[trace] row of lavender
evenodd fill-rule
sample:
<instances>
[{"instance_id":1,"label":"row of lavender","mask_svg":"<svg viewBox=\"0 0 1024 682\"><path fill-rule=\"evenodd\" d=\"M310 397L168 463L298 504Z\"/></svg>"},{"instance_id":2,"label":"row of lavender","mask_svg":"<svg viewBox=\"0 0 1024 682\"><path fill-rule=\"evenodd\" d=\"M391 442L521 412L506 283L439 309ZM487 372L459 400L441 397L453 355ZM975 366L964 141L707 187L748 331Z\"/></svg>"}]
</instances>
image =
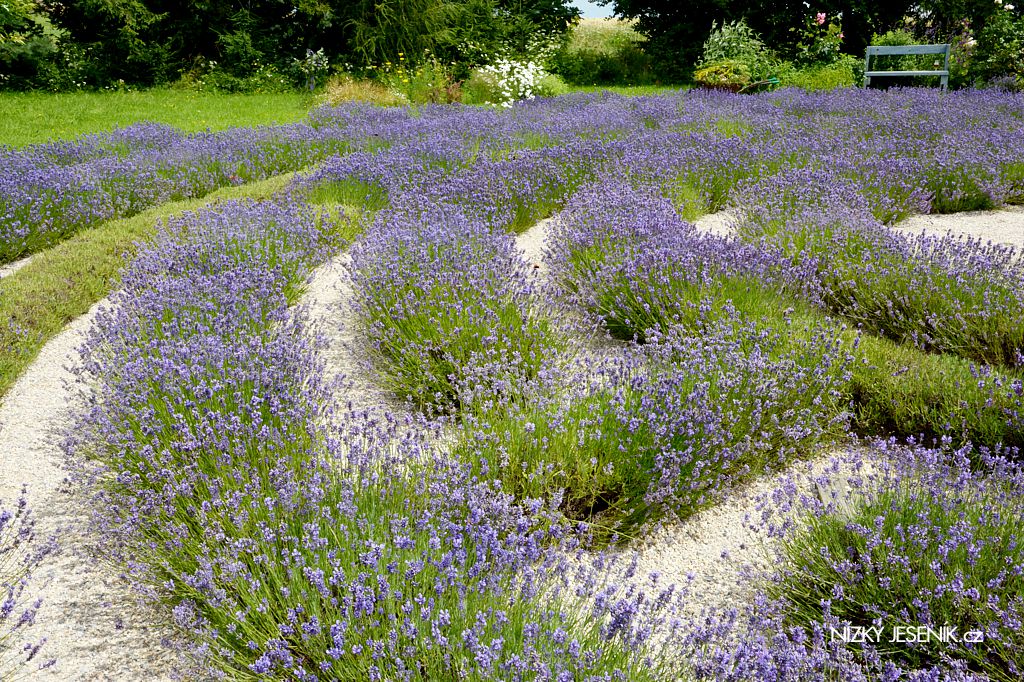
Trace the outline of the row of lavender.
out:
<instances>
[{"instance_id":1,"label":"row of lavender","mask_svg":"<svg viewBox=\"0 0 1024 682\"><path fill-rule=\"evenodd\" d=\"M522 229L533 222L531 212L551 212L574 189L602 170L656 186L690 217L725 207L739 184L791 168L828 170L862 190L874 216L888 224L914 213L959 211L1024 201L1024 144L1020 136L1023 103L1017 95L964 92L941 98L927 92L873 93L848 92L822 95L797 95L789 91L738 102L724 95L695 92L676 97L630 99L581 95L520 107L497 124L492 113L460 110L432 111L430 125L402 123L387 150L355 154L328 163L310 179L315 185L333 181L341 197L379 207L389 197L409 194L440 199L460 196L465 209L481 211L488 220Z\"/></svg>"},{"instance_id":2,"label":"row of lavender","mask_svg":"<svg viewBox=\"0 0 1024 682\"><path fill-rule=\"evenodd\" d=\"M5 168L0 180L0 264L39 251L81 230L110 219L126 217L170 201L201 196L221 187L246 183L307 167L330 156L380 145L373 133L387 124L387 117L375 109L355 109L332 120L330 125L299 124L186 135L160 124L140 124L71 142L50 143L22 149L0 147L0 167Z\"/></svg>"},{"instance_id":3,"label":"row of lavender","mask_svg":"<svg viewBox=\"0 0 1024 682\"><path fill-rule=\"evenodd\" d=\"M1011 95L957 93L940 100L925 93L895 95L854 93L809 96L787 92L740 103L715 95L697 94L639 100L580 96L518 109L512 117L481 109L438 107L420 110L361 108L315 111L307 123L185 136L163 126L142 125L69 143L41 145L23 150L0 149L0 161L6 169L0 188L0 263L40 249L78 230L109 218L126 216L160 203L305 167L339 152L395 146L383 160L370 151L330 169L324 175L358 180L382 191L407 189L409 171L426 164L456 172L471 165L475 170L456 179L472 205L480 199L503 199L507 183L533 179L531 193L556 203L568 185L581 183L593 167L611 163L658 184L695 212L723 207L735 182L791 166L829 167L867 190L875 214L887 222L921 210L951 211L995 205L1024 198L1024 167L1021 163L1020 102ZM485 204L522 228L530 222L513 196L509 205ZM473 176L492 178L480 186Z\"/></svg>"}]
</instances>

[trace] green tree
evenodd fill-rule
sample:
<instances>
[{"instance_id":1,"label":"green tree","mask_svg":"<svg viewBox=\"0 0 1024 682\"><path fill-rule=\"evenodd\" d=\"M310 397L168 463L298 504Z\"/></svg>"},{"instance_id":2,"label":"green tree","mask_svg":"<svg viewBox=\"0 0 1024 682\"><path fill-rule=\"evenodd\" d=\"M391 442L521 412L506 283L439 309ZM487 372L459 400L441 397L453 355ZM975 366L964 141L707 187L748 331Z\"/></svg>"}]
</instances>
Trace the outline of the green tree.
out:
<instances>
[{"instance_id":1,"label":"green tree","mask_svg":"<svg viewBox=\"0 0 1024 682\"><path fill-rule=\"evenodd\" d=\"M69 36L94 66L94 85L118 79L146 85L176 79L181 72L212 61L232 76L245 77L267 63L287 70L310 49L324 49L332 64L346 61L361 65L396 60L400 52L412 63L429 54L448 61L467 61L507 40L520 40L542 29L564 34L577 12L564 0L242 0L65 0L54 5L53 20Z\"/></svg>"},{"instance_id":2,"label":"green tree","mask_svg":"<svg viewBox=\"0 0 1024 682\"><path fill-rule=\"evenodd\" d=\"M604 4L611 4L617 16L637 20L637 30L649 37L648 49L666 76L673 79L688 77L714 22L722 22L743 19L771 46L784 57L796 57L796 33L804 27L808 16L821 12L833 19L841 14L844 33L844 51L861 57L873 33L886 31L899 22L911 8L910 0L881 3L864 0L783 0L764 2L753 0L698 0L682 3L671 0L602 0Z\"/></svg>"}]
</instances>

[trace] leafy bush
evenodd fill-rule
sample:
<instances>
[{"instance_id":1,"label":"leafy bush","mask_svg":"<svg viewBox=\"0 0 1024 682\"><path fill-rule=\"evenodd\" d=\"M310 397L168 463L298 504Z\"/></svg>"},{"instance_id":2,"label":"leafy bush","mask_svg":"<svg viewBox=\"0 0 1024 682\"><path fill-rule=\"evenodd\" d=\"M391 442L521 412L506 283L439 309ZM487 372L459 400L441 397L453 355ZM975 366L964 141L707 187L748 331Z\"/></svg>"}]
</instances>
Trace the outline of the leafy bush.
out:
<instances>
[{"instance_id":1,"label":"leafy bush","mask_svg":"<svg viewBox=\"0 0 1024 682\"><path fill-rule=\"evenodd\" d=\"M973 70L981 84L994 84L1006 89L1024 91L1024 15L1002 6L990 16L984 27L978 32L977 43L972 62Z\"/></svg>"},{"instance_id":2,"label":"leafy bush","mask_svg":"<svg viewBox=\"0 0 1024 682\"><path fill-rule=\"evenodd\" d=\"M812 15L808 15L802 28L796 30L798 40L796 46L796 62L803 66L822 64L831 64L841 57L840 47L845 36L840 22L831 20L825 12L819 12Z\"/></svg>"},{"instance_id":3,"label":"leafy bush","mask_svg":"<svg viewBox=\"0 0 1024 682\"><path fill-rule=\"evenodd\" d=\"M863 72L863 61L850 55L841 55L839 59L829 64L813 64L800 68L787 64L778 70L778 76L781 86L798 87L809 91L828 90L857 85L861 81Z\"/></svg>"},{"instance_id":4,"label":"leafy bush","mask_svg":"<svg viewBox=\"0 0 1024 682\"><path fill-rule=\"evenodd\" d=\"M293 78L272 64L257 64L241 76L214 61L208 61L183 74L173 87L204 92L245 93L282 93L294 90Z\"/></svg>"},{"instance_id":5,"label":"leafy bush","mask_svg":"<svg viewBox=\"0 0 1024 682\"><path fill-rule=\"evenodd\" d=\"M777 58L754 31L742 20L731 22L723 22L720 27L713 23L711 32L704 44L701 58L697 66L698 74L713 65L718 65L739 63L745 67L746 75L754 80L764 80L777 65ZM701 79L695 75L695 79L702 83L708 82L708 77ZM736 71L739 67L729 67ZM713 83L716 77L710 76Z\"/></svg>"},{"instance_id":6,"label":"leafy bush","mask_svg":"<svg viewBox=\"0 0 1024 682\"><path fill-rule=\"evenodd\" d=\"M741 61L733 59L729 59L703 65L695 71L694 76L695 82L705 87L716 88L738 91L751 83L751 71L747 64Z\"/></svg>"}]
</instances>

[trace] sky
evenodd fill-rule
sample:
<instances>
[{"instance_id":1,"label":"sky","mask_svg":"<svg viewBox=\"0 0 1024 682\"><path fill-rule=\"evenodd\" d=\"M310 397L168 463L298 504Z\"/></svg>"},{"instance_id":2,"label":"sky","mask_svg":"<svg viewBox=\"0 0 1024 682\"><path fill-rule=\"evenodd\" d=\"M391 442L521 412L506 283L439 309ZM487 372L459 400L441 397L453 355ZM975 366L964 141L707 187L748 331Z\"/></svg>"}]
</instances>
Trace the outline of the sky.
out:
<instances>
[{"instance_id":1,"label":"sky","mask_svg":"<svg viewBox=\"0 0 1024 682\"><path fill-rule=\"evenodd\" d=\"M602 18L612 16L612 5L601 6L591 1L585 0L573 0L569 4L580 9L583 18Z\"/></svg>"}]
</instances>

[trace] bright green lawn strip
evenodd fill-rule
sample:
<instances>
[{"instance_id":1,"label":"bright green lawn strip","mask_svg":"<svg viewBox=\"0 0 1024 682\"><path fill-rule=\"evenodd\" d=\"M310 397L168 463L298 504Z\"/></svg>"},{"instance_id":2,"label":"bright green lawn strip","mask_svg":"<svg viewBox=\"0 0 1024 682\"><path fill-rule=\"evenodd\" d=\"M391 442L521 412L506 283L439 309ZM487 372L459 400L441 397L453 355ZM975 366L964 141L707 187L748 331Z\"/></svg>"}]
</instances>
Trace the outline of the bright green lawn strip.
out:
<instances>
[{"instance_id":1,"label":"bright green lawn strip","mask_svg":"<svg viewBox=\"0 0 1024 682\"><path fill-rule=\"evenodd\" d=\"M569 92L609 92L626 96L636 96L663 95L677 93L687 90L689 86L671 85L637 85L625 86L603 85L584 86L568 85L566 87Z\"/></svg>"},{"instance_id":2,"label":"bright green lawn strip","mask_svg":"<svg viewBox=\"0 0 1024 682\"><path fill-rule=\"evenodd\" d=\"M204 197L165 204L129 218L110 221L82 232L46 251L37 254L31 262L15 273L0 280L0 396L4 395L25 368L30 364L44 344L56 335L72 320L82 314L111 291L114 281L138 242L154 234L158 220L188 210L194 210L213 201L235 198L265 198L285 187L293 174L285 174L247 185L220 189Z\"/></svg>"},{"instance_id":3,"label":"bright green lawn strip","mask_svg":"<svg viewBox=\"0 0 1024 682\"><path fill-rule=\"evenodd\" d=\"M269 94L232 94L200 93L184 90L154 89L136 92L0 93L0 143L15 147L61 139L72 139L85 134L102 132L144 121L163 123L188 132L193 132L299 121L306 116L311 104L310 96L299 93Z\"/></svg>"}]
</instances>

